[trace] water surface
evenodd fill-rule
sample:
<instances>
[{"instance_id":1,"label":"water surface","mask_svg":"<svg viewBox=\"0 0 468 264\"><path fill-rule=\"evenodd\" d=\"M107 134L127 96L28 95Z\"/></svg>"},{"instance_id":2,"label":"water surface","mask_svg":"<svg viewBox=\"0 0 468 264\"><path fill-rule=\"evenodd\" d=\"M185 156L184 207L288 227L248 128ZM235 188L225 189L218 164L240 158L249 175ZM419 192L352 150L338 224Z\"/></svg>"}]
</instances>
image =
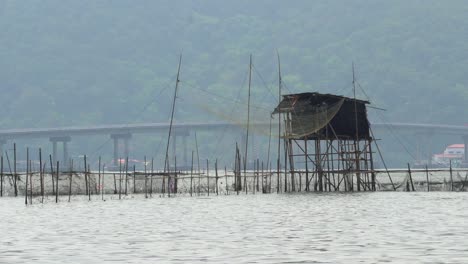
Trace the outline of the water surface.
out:
<instances>
[{"instance_id":1,"label":"water surface","mask_svg":"<svg viewBox=\"0 0 468 264\"><path fill-rule=\"evenodd\" d=\"M423 193L378 192L374 193L273 194L161 198L144 199L141 195L118 200L109 196L104 203L94 196L92 202L74 196L71 203L66 202L67 198L62 196L59 204L54 204L51 197L44 205L36 203L26 208L23 198L0 198L0 263L101 263L106 262L129 263L188 263L199 262L222 263L462 263L468 263L468 193L440 192Z\"/></svg>"}]
</instances>

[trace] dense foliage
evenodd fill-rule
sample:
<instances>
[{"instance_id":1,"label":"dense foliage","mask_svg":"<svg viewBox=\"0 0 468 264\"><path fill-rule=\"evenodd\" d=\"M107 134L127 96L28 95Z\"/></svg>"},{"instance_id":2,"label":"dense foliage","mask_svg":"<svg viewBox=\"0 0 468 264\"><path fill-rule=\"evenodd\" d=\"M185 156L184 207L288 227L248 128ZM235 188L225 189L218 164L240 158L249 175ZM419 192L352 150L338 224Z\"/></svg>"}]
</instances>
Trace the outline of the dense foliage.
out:
<instances>
[{"instance_id":1,"label":"dense foliage","mask_svg":"<svg viewBox=\"0 0 468 264\"><path fill-rule=\"evenodd\" d=\"M0 82L1 128L66 126L89 124L151 122L165 121L169 118L170 98L174 84L179 52L183 52L182 79L177 119L197 121L216 118L199 105L223 105L227 114L237 100L244 101L246 93L245 83L249 54L253 54L254 62L253 88L254 104L272 106L276 99L277 66L276 51L280 53L286 91L318 91L351 95L351 63L355 62L357 79L374 105L388 110L377 115L371 112L372 121L386 121L461 124L467 123L468 103L468 45L467 2L463 0L441 1L311 1L307 0L287 1L215 1L60 1L24 1L0 0ZM358 97L367 98L359 88Z\"/></svg>"}]
</instances>

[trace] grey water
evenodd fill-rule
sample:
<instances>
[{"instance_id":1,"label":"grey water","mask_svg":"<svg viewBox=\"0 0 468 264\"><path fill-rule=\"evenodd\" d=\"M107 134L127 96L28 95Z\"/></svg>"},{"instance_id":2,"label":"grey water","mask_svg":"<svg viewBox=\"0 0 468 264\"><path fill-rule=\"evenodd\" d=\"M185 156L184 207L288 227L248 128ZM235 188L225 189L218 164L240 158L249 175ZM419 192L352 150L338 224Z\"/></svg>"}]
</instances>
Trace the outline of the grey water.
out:
<instances>
[{"instance_id":1,"label":"grey water","mask_svg":"<svg viewBox=\"0 0 468 264\"><path fill-rule=\"evenodd\" d=\"M232 195L159 198L146 199L141 196L126 197L122 201L108 195L103 202L96 195L90 202L82 197L73 197L69 204L64 196L57 205L51 197L43 205L34 200L33 206L25 206L22 198L0 198L0 263L194 263L198 262L217 263L448 263L468 263L468 193L457 192L376 192L372 193L332 193Z\"/></svg>"}]
</instances>

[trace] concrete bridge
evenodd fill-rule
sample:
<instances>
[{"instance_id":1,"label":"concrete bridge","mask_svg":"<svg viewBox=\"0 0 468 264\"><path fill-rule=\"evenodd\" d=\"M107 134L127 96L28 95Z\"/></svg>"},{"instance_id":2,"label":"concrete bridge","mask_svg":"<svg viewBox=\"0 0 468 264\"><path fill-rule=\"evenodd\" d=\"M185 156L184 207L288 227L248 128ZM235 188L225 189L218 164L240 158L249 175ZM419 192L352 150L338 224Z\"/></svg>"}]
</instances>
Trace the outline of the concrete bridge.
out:
<instances>
[{"instance_id":1,"label":"concrete bridge","mask_svg":"<svg viewBox=\"0 0 468 264\"><path fill-rule=\"evenodd\" d=\"M53 156L53 160L57 161L57 145L61 142L63 149L63 159L66 163L69 155L68 142L72 141L72 137L96 135L108 135L113 140L114 150L113 156L115 163L121 157L129 157L129 143L133 134L167 132L170 123L144 123L139 124L104 125L100 126L67 127L57 128L46 128L18 129L0 130L0 153L3 153L3 146L9 141L13 141L19 139L24 139L47 138L52 144ZM468 147L468 126L445 125L437 124L398 123L372 123L371 125L374 131L381 131L390 129L395 130L402 130L429 137L438 134L460 136L463 140L464 144ZM185 151L186 149L186 138L193 131L212 131L229 129L242 131L242 127L236 124L225 122L210 123L208 122L195 122L191 123L177 123L172 125L176 132L173 139L174 143L177 137L182 137ZM253 123L252 127L269 127L270 123ZM124 150L122 154L119 149L119 143L121 140L124 144ZM465 162L468 162L468 155L465 155ZM184 162L186 162L186 153L184 153Z\"/></svg>"}]
</instances>

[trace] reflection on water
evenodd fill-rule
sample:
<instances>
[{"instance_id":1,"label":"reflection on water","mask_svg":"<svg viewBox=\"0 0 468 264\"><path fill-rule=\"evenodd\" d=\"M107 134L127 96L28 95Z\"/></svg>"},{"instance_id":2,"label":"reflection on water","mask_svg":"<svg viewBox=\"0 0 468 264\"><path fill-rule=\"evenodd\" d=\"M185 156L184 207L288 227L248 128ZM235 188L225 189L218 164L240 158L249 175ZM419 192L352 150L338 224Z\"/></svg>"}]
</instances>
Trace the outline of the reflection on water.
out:
<instances>
[{"instance_id":1,"label":"reflection on water","mask_svg":"<svg viewBox=\"0 0 468 264\"><path fill-rule=\"evenodd\" d=\"M23 199L7 198L0 199L0 263L100 263L104 262L139 263L155 263L168 262L181 263L200 262L223 263L298 263L379 263L384 262L407 263L468 263L468 193L394 193L374 193L265 195L159 198L145 199L139 196L124 200L109 199L105 202L97 200L89 202L85 200L55 204L51 200L43 205L24 206Z\"/></svg>"}]
</instances>

